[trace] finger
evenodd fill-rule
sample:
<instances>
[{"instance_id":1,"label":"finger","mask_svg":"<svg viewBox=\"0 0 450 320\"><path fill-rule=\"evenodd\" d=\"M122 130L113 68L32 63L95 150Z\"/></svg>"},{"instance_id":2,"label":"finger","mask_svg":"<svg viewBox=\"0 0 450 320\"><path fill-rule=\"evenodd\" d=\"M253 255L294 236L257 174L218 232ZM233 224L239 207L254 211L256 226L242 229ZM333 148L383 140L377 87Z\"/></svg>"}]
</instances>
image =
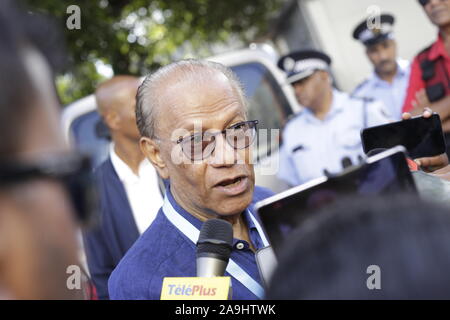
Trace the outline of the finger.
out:
<instances>
[{"instance_id":1,"label":"finger","mask_svg":"<svg viewBox=\"0 0 450 320\"><path fill-rule=\"evenodd\" d=\"M436 167L440 168L445 166L448 165L448 158L446 154L442 154L437 156L431 157L426 157L415 159L416 163L417 163L422 167Z\"/></svg>"},{"instance_id":2,"label":"finger","mask_svg":"<svg viewBox=\"0 0 450 320\"><path fill-rule=\"evenodd\" d=\"M416 163L420 164L421 167L427 167L435 165L437 162L435 158L433 157L425 157L427 158L423 158L415 159Z\"/></svg>"},{"instance_id":3,"label":"finger","mask_svg":"<svg viewBox=\"0 0 450 320\"><path fill-rule=\"evenodd\" d=\"M402 119L405 120L411 119L412 117L411 113L407 112L404 112L402 115Z\"/></svg>"},{"instance_id":4,"label":"finger","mask_svg":"<svg viewBox=\"0 0 450 320\"><path fill-rule=\"evenodd\" d=\"M428 118L432 116L433 112L429 107L426 107L426 109L425 107L422 115L424 118Z\"/></svg>"}]
</instances>

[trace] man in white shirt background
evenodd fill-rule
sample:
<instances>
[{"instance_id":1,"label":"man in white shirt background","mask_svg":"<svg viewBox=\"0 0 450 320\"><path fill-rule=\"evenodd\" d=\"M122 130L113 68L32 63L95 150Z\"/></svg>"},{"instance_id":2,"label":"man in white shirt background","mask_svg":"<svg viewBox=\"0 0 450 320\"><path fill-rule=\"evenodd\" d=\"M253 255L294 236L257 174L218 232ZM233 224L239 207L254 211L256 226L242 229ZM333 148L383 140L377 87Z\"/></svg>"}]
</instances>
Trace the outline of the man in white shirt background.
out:
<instances>
[{"instance_id":1,"label":"man in white shirt background","mask_svg":"<svg viewBox=\"0 0 450 320\"><path fill-rule=\"evenodd\" d=\"M140 83L140 79L132 76L119 75L99 85L95 93L98 111L110 132L112 142L110 148L109 158L97 168L96 175L100 199L100 209L101 213L99 224L84 234L85 249L90 273L97 290L100 299L108 299L107 282L112 271L126 252L140 235L150 226L162 204L162 197L157 174L153 167L141 152L139 145L140 136L137 128L135 115L136 93Z\"/></svg>"}]
</instances>

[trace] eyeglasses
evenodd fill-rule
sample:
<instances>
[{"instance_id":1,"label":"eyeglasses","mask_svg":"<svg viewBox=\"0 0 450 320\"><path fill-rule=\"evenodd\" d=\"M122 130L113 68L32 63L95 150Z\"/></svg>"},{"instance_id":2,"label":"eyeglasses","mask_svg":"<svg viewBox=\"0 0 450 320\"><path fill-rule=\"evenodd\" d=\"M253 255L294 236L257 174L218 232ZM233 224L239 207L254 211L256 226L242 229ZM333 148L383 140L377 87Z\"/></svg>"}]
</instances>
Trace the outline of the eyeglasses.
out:
<instances>
[{"instance_id":1,"label":"eyeglasses","mask_svg":"<svg viewBox=\"0 0 450 320\"><path fill-rule=\"evenodd\" d=\"M98 208L97 201L97 194L92 172L91 160L86 156L75 154L67 154L65 155L56 155L40 160L35 163L12 161L13 160L4 161L0 161L0 187L25 182L32 179L47 178L60 180L66 188L76 213L78 221L84 225L88 225L94 222L95 214Z\"/></svg>"},{"instance_id":2,"label":"eyeglasses","mask_svg":"<svg viewBox=\"0 0 450 320\"><path fill-rule=\"evenodd\" d=\"M252 120L237 123L226 129L220 132L212 133L208 131L201 133L192 135L188 137L178 139L176 143L180 145L184 154L191 160L202 160L210 156L214 150L216 145L216 135L224 135L227 142L230 146L236 150L248 148L253 142L256 135L256 127L258 123L258 120Z\"/></svg>"}]
</instances>

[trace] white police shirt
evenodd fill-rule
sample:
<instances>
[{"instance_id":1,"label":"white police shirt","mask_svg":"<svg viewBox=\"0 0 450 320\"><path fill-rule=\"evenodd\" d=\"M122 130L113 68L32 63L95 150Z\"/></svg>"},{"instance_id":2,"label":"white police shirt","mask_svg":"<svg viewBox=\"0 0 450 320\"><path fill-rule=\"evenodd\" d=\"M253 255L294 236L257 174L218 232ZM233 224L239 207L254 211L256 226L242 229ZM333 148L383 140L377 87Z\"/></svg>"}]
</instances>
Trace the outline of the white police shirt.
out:
<instances>
[{"instance_id":1,"label":"white police shirt","mask_svg":"<svg viewBox=\"0 0 450 320\"><path fill-rule=\"evenodd\" d=\"M334 89L332 105L324 120L318 119L309 109L305 108L287 123L283 133L283 143L280 149L280 162L278 177L292 186L299 185L324 175L324 168L333 175L343 170L342 159L347 156L354 163L358 163L360 156L364 155L361 142L360 133L362 128L388 123L391 119L382 102L352 97L345 93Z\"/></svg>"},{"instance_id":2,"label":"white police shirt","mask_svg":"<svg viewBox=\"0 0 450 320\"><path fill-rule=\"evenodd\" d=\"M381 79L375 72L367 79L358 85L354 90L352 94L353 96L362 97L366 97L381 101L385 104L386 108L390 113L394 120L401 120L402 109L408 86L410 73L410 63L406 60L398 60L397 63L398 67L397 72L391 84L386 81Z\"/></svg>"}]
</instances>

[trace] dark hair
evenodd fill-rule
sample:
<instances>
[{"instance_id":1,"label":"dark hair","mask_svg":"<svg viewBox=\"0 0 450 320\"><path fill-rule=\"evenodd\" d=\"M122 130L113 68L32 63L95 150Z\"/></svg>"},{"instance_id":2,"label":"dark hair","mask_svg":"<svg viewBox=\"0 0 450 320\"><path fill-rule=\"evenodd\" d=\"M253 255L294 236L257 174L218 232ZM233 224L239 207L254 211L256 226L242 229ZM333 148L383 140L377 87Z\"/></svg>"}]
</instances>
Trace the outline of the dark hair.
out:
<instances>
[{"instance_id":1,"label":"dark hair","mask_svg":"<svg viewBox=\"0 0 450 320\"><path fill-rule=\"evenodd\" d=\"M422 201L414 197L405 195L397 198L349 199L322 211L294 232L280 255L279 264L271 280L271 285L266 296L270 299L432 299L450 299L450 279L447 274L450 269L450 212L449 208L439 204ZM367 268L374 265L380 268L380 289L369 290L367 282L373 283L371 277L375 272Z\"/></svg>"},{"instance_id":2,"label":"dark hair","mask_svg":"<svg viewBox=\"0 0 450 320\"><path fill-rule=\"evenodd\" d=\"M61 49L61 38L51 23L41 15L19 10L13 2L8 0L1 0L0 5L0 120L0 157L9 156L17 151L21 137L21 126L32 105L37 93L31 82L23 60L23 53L26 48L32 48L39 51L44 57L54 73L61 70L65 62Z\"/></svg>"}]
</instances>

